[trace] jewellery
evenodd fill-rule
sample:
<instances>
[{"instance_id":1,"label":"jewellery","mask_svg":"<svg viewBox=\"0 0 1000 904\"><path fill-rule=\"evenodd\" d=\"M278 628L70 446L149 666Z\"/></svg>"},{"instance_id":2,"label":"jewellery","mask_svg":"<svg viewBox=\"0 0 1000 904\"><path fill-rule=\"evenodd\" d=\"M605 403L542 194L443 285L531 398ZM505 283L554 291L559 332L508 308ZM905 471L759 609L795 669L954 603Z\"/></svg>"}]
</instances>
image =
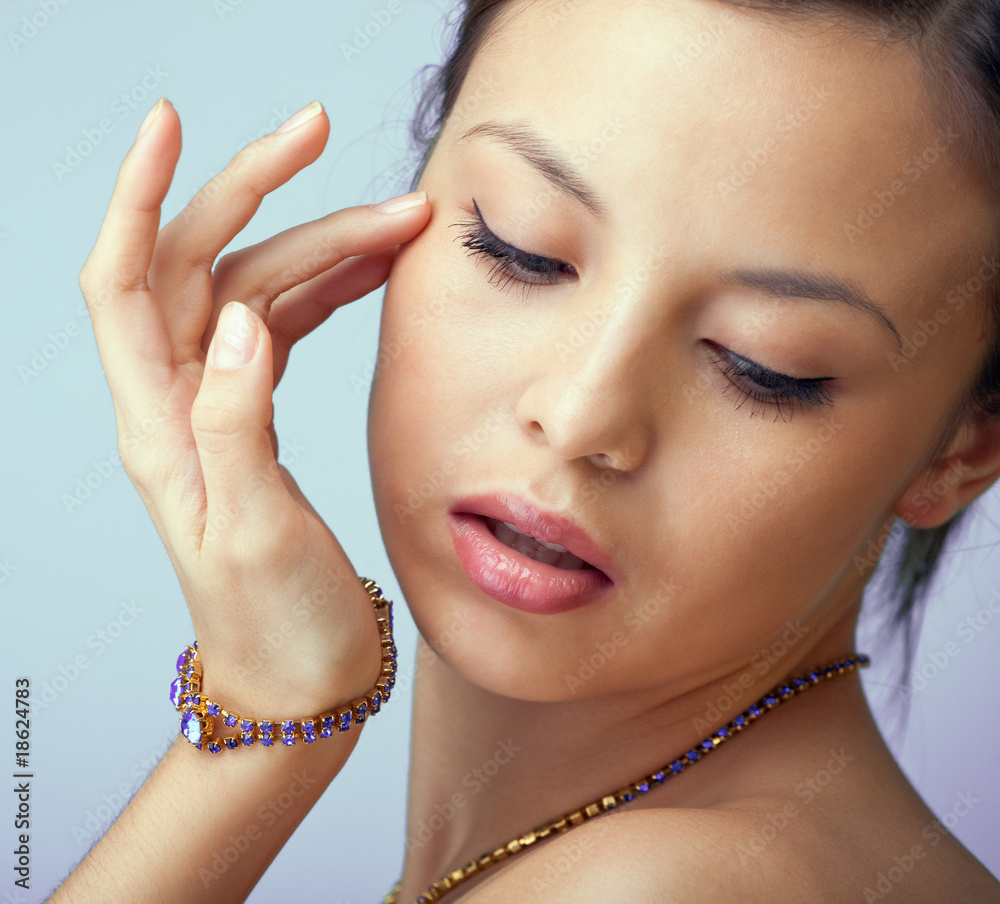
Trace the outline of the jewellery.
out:
<instances>
[{"instance_id":1,"label":"jewellery","mask_svg":"<svg viewBox=\"0 0 1000 904\"><path fill-rule=\"evenodd\" d=\"M340 707L313 717L295 720L244 719L201 695L202 666L198 658L197 641L183 650L177 661L178 677L171 683L170 696L172 704L181 714L181 733L198 749L207 748L212 754L258 743L267 748L279 741L285 746L292 746L299 740L306 744L349 730L352 724L360 725L380 711L382 704L388 700L395 682L397 654L392 632L392 602L383 598L382 591L374 581L361 577L362 582L373 604L380 634L382 659L381 673L375 686L366 694ZM227 728L239 729L239 735L212 739L216 718Z\"/></svg>"},{"instance_id":2,"label":"jewellery","mask_svg":"<svg viewBox=\"0 0 1000 904\"><path fill-rule=\"evenodd\" d=\"M693 748L657 771L539 827L449 873L432 884L417 900L416 904L436 901L463 882L548 837L565 832L638 797L676 775L737 734L780 703L824 681L870 665L870 658L862 653L852 655L827 666L814 669L804 676L795 678L774 688L746 710ZM400 881L384 899L382 904L397 904Z\"/></svg>"}]
</instances>

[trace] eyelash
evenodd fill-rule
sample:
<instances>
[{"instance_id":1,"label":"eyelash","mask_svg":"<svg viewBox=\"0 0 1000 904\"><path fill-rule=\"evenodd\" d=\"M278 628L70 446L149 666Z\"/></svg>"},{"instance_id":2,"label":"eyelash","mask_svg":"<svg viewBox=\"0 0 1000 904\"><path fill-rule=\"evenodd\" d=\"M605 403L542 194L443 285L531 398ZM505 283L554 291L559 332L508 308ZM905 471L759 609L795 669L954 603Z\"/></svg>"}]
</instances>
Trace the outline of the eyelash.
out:
<instances>
[{"instance_id":1,"label":"eyelash","mask_svg":"<svg viewBox=\"0 0 1000 904\"><path fill-rule=\"evenodd\" d=\"M560 274L575 275L576 271L572 266L563 262L524 251L500 239L488 228L474 199L475 216L470 219L453 225L466 229L459 237L462 241L462 246L474 257L480 256L494 262L487 279L503 292L513 284L521 284L526 292L533 286L553 285L561 282Z\"/></svg>"},{"instance_id":2,"label":"eyelash","mask_svg":"<svg viewBox=\"0 0 1000 904\"><path fill-rule=\"evenodd\" d=\"M830 406L834 402L826 385L833 377L797 378L774 371L712 342L706 342L712 352L714 361L730 384L725 391L736 390L741 396L736 409L751 401L751 418L755 413L771 410L775 412L775 419L790 420L796 408L805 409L809 407Z\"/></svg>"},{"instance_id":3,"label":"eyelash","mask_svg":"<svg viewBox=\"0 0 1000 904\"><path fill-rule=\"evenodd\" d=\"M712 342L707 342L716 364L730 385L723 391L735 390L742 396L736 406L737 411L749 400L751 404L750 415L773 409L776 419L790 419L795 409L833 405L832 398L826 385L832 378L798 378L779 373ZM524 251L502 240L487 227L477 203L473 200L475 215L468 220L451 225L465 229L459 237L472 258L482 257L494 262L487 279L503 292L513 284L521 284L526 292L533 286L555 285L561 281L559 274L576 275L572 265Z\"/></svg>"}]
</instances>

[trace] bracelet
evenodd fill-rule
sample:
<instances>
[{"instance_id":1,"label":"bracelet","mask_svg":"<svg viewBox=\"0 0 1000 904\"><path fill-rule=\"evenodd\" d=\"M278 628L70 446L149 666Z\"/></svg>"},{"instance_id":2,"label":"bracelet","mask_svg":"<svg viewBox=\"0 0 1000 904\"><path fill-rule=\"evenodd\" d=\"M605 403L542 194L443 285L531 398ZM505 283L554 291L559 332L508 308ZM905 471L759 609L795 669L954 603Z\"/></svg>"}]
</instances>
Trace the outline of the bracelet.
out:
<instances>
[{"instance_id":1,"label":"bracelet","mask_svg":"<svg viewBox=\"0 0 1000 904\"><path fill-rule=\"evenodd\" d=\"M373 580L361 577L375 610L380 635L382 658L381 675L370 692L340 707L313 717L299 720L245 719L201 695L203 668L198 658L197 641L183 650L177 661L177 675L170 687L170 701L180 713L181 733L197 749L207 748L212 754L258 743L265 747L273 746L277 740L285 746L294 746L299 740L307 744L349 730L352 725L360 725L377 713L388 699L395 682L397 656L392 631L392 602L384 598L381 589ZM211 740L216 718L225 726L239 730L238 735Z\"/></svg>"}]
</instances>

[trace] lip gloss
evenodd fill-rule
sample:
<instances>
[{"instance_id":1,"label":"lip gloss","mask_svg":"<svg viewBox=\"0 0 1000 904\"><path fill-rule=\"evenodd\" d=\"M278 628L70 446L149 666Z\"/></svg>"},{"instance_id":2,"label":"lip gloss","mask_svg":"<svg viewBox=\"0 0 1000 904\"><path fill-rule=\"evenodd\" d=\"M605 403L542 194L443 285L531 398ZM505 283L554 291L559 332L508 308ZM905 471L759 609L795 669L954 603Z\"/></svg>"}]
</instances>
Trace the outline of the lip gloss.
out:
<instances>
[{"instance_id":1,"label":"lip gloss","mask_svg":"<svg viewBox=\"0 0 1000 904\"><path fill-rule=\"evenodd\" d=\"M499 541L490 530L483 517L465 512L452 512L449 525L460 563L472 582L487 595L511 607L534 614L554 614L578 608L597 599L614 585L602 571L595 569L565 569L539 562Z\"/></svg>"}]
</instances>

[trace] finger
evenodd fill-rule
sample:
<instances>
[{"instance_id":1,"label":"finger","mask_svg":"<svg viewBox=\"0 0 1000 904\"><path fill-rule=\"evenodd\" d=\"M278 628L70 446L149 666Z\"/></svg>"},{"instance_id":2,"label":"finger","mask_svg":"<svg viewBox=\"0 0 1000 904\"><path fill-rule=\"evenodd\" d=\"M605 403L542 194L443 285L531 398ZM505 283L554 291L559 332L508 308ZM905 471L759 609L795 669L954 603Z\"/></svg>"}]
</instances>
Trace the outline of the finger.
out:
<instances>
[{"instance_id":1,"label":"finger","mask_svg":"<svg viewBox=\"0 0 1000 904\"><path fill-rule=\"evenodd\" d=\"M217 256L247 224L258 209L263 198L317 158L323 150L329 133L329 121L320 103L314 102L296 114L272 134L264 136L240 151L220 173L206 184L177 216L161 230L152 269L155 288L162 301L175 347L186 356L200 343L210 313L205 304L207 280Z\"/></svg>"},{"instance_id":2,"label":"finger","mask_svg":"<svg viewBox=\"0 0 1000 904\"><path fill-rule=\"evenodd\" d=\"M174 108L163 98L150 111L120 169L115 188L95 246L81 272L79 281L90 311L101 356L113 393L123 388L148 390L151 377L156 382L172 373L173 360L162 316L147 288L147 273L155 245L161 205L169 187L181 149L180 123Z\"/></svg>"},{"instance_id":3,"label":"finger","mask_svg":"<svg viewBox=\"0 0 1000 904\"><path fill-rule=\"evenodd\" d=\"M274 380L276 386L283 375L292 346L327 320L337 308L367 295L385 282L395 258L395 247L346 260L330 270L280 295L271 307L267 323L273 346Z\"/></svg>"},{"instance_id":4,"label":"finger","mask_svg":"<svg viewBox=\"0 0 1000 904\"><path fill-rule=\"evenodd\" d=\"M207 358L202 383L191 410L191 424L205 485L205 540L211 540L225 524L229 548L238 547L249 538L267 536L276 512L287 511L290 498L280 477L271 442L271 350L268 331L258 317L244 305L233 303L225 306Z\"/></svg>"},{"instance_id":5,"label":"finger","mask_svg":"<svg viewBox=\"0 0 1000 904\"><path fill-rule=\"evenodd\" d=\"M281 295L333 270L350 256L361 257L409 241L430 222L431 210L424 192L416 193L401 207L386 215L373 206L346 208L316 221L292 228L259 244L225 255L216 269L214 291L217 299L238 299L247 304L270 325L269 310L271 303ZM360 296L347 293L339 303L346 303ZM210 319L206 335L212 335L213 326Z\"/></svg>"}]
</instances>

